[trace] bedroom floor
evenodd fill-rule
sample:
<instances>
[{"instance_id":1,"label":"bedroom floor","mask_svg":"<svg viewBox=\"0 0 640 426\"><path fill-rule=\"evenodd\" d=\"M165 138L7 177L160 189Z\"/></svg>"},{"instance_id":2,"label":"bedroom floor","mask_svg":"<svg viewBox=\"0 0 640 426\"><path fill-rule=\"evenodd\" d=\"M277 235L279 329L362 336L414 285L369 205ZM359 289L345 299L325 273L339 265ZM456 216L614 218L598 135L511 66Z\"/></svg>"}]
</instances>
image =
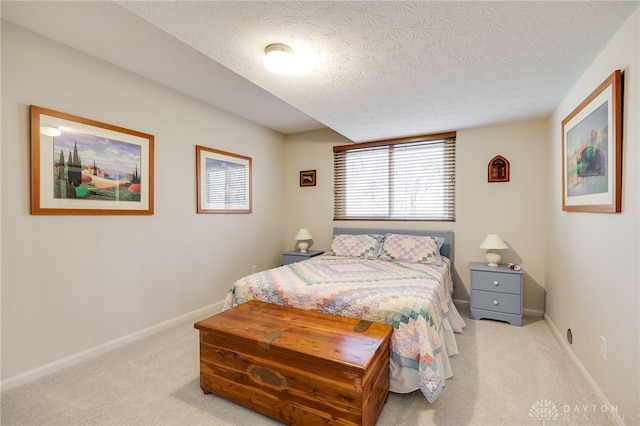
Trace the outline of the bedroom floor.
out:
<instances>
[{"instance_id":1,"label":"bedroom floor","mask_svg":"<svg viewBox=\"0 0 640 426\"><path fill-rule=\"evenodd\" d=\"M458 307L467 324L464 333L456 335L461 354L451 358L454 373L438 400L430 405L419 391L409 394L391 394L376 425L512 425L541 424L539 420L549 420L555 425L616 424L607 412L601 413L602 403L561 347L544 321L540 318L526 317L522 327L515 327L505 323L487 320L469 320L468 304ZM191 323L185 323L70 367L52 375L4 392L1 396L0 423L6 425L154 424L189 425L274 425L279 423L213 395L204 395L199 388L198 334Z\"/></svg>"}]
</instances>

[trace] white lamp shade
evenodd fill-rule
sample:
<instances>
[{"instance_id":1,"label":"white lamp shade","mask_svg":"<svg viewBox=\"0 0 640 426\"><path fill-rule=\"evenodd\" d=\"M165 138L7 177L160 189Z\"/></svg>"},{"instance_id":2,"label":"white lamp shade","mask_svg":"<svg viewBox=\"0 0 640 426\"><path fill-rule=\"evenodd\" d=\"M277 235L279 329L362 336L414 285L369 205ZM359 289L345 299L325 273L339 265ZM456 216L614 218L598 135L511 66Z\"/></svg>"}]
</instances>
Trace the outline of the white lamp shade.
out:
<instances>
[{"instance_id":1,"label":"white lamp shade","mask_svg":"<svg viewBox=\"0 0 640 426\"><path fill-rule=\"evenodd\" d=\"M498 234L488 234L482 242L479 248L487 250L486 254L486 258L489 266L493 267L497 267L501 259L501 255L494 250L506 249L508 248L507 244L504 242Z\"/></svg>"},{"instance_id":2,"label":"white lamp shade","mask_svg":"<svg viewBox=\"0 0 640 426\"><path fill-rule=\"evenodd\" d=\"M309 232L306 228L301 228L297 233L294 239L299 241L302 240L310 240L313 238Z\"/></svg>"},{"instance_id":3,"label":"white lamp shade","mask_svg":"<svg viewBox=\"0 0 640 426\"><path fill-rule=\"evenodd\" d=\"M508 247L507 245L501 238L498 234L488 234L482 242L479 248L484 249L507 249Z\"/></svg>"},{"instance_id":4,"label":"white lamp shade","mask_svg":"<svg viewBox=\"0 0 640 426\"><path fill-rule=\"evenodd\" d=\"M308 246L309 248L309 244L307 241L312 239L313 238L309 232L306 228L301 228L297 233L294 239L298 241L298 250L303 253L307 252Z\"/></svg>"}]
</instances>

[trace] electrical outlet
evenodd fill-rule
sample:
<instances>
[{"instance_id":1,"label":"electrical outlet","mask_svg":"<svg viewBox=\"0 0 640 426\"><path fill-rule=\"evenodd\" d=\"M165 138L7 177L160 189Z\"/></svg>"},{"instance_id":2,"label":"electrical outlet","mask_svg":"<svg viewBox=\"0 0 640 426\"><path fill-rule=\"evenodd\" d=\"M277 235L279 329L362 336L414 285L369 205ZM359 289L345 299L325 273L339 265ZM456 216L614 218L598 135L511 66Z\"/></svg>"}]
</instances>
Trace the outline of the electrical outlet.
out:
<instances>
[{"instance_id":1,"label":"electrical outlet","mask_svg":"<svg viewBox=\"0 0 640 426\"><path fill-rule=\"evenodd\" d=\"M601 335L600 340L600 353L601 357L605 360L607 359L607 342L605 337Z\"/></svg>"},{"instance_id":2,"label":"electrical outlet","mask_svg":"<svg viewBox=\"0 0 640 426\"><path fill-rule=\"evenodd\" d=\"M252 273L256 273L257 271L257 265L252 265Z\"/></svg>"}]
</instances>

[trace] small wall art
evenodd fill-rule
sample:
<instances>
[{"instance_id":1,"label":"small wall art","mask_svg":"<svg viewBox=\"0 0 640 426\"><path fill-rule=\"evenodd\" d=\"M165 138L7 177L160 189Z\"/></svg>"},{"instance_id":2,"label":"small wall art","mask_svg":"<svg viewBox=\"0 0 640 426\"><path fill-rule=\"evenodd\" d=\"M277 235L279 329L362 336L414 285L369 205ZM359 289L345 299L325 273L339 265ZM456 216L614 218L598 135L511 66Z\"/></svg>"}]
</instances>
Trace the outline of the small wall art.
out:
<instances>
[{"instance_id":1,"label":"small wall art","mask_svg":"<svg viewBox=\"0 0 640 426\"><path fill-rule=\"evenodd\" d=\"M304 171L300 171L300 185L301 187L306 186L316 186L316 170L308 170Z\"/></svg>"},{"instance_id":2,"label":"small wall art","mask_svg":"<svg viewBox=\"0 0 640 426\"><path fill-rule=\"evenodd\" d=\"M498 155L491 160L488 165L488 182L509 182L510 178L510 164L508 160L502 156Z\"/></svg>"},{"instance_id":3,"label":"small wall art","mask_svg":"<svg viewBox=\"0 0 640 426\"><path fill-rule=\"evenodd\" d=\"M150 215L154 213L154 136L144 133L33 105L30 108L31 178L31 215Z\"/></svg>"}]
</instances>

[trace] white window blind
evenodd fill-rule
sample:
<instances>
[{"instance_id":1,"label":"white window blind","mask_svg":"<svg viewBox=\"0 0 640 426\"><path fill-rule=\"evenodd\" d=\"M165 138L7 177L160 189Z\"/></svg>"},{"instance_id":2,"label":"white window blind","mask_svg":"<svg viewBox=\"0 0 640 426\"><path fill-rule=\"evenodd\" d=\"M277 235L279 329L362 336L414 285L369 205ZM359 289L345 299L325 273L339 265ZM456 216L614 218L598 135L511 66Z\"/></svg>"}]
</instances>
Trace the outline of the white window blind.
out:
<instances>
[{"instance_id":1,"label":"white window blind","mask_svg":"<svg viewBox=\"0 0 640 426\"><path fill-rule=\"evenodd\" d=\"M436 135L334 147L334 220L410 220L455 221L455 133Z\"/></svg>"}]
</instances>

